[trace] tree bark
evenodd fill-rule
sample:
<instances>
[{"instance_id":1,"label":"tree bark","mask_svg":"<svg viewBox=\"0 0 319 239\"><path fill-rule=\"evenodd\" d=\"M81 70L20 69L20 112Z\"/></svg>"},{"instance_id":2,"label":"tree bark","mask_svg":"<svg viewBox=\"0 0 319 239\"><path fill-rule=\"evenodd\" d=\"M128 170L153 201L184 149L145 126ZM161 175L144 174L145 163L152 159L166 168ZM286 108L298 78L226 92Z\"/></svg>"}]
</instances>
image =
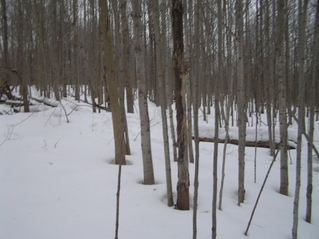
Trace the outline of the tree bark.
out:
<instances>
[{"instance_id":1,"label":"tree bark","mask_svg":"<svg viewBox=\"0 0 319 239\"><path fill-rule=\"evenodd\" d=\"M183 67L183 53L184 49L183 42L183 5L182 0L172 0L172 20L173 42L173 62L175 85L176 116L177 120L177 133L178 141L177 139L178 149L178 172L177 195L177 199L176 208L182 210L189 210L189 185L188 158L186 154L187 143L186 140L187 129L186 127L185 104L185 75Z\"/></svg>"},{"instance_id":2,"label":"tree bark","mask_svg":"<svg viewBox=\"0 0 319 239\"><path fill-rule=\"evenodd\" d=\"M166 182L167 200L167 204L170 208L174 204L173 199L172 184L171 175L170 154L169 147L168 126L166 112L167 105L166 98L166 93L165 84L163 62L163 55L162 55L164 47L161 46L162 38L160 33L159 14L159 9L157 1L151 1L150 3L153 15L152 14L154 24L154 28L156 56L156 78L159 84L159 89L162 94L159 94L160 100L162 120L163 132L164 150L165 160Z\"/></svg>"},{"instance_id":3,"label":"tree bark","mask_svg":"<svg viewBox=\"0 0 319 239\"><path fill-rule=\"evenodd\" d=\"M246 119L245 96L244 73L244 65L243 43L244 45L243 38L243 4L242 0L236 0L236 14L237 36L238 51L237 64L237 78L238 82L237 91L238 118L238 206L244 202L245 196L245 189L244 185L245 175L245 152L246 130Z\"/></svg>"},{"instance_id":4,"label":"tree bark","mask_svg":"<svg viewBox=\"0 0 319 239\"><path fill-rule=\"evenodd\" d=\"M147 95L146 78L145 69L144 52L141 44L143 37L142 27L141 20L141 0L136 0L132 2L133 10L134 34L134 49L136 60L136 71L138 88L139 104L140 121L141 129L141 143L143 160L144 180L143 184L155 184L154 175L152 157L151 145L150 134L150 124L148 110Z\"/></svg>"},{"instance_id":5,"label":"tree bark","mask_svg":"<svg viewBox=\"0 0 319 239\"><path fill-rule=\"evenodd\" d=\"M315 112L315 103L316 97L315 92L316 84L316 80L318 76L319 60L319 4L319 0L317 0L317 4L315 22L314 36L313 45L313 57L311 65L311 70L309 96L310 100L309 111L309 120L307 144L307 186L306 197L307 201L306 206L306 214L305 218L306 222L311 223L312 217L312 203L313 181L313 158L312 154L313 146L314 128ZM317 156L319 158L318 153Z\"/></svg>"},{"instance_id":6,"label":"tree bark","mask_svg":"<svg viewBox=\"0 0 319 239\"><path fill-rule=\"evenodd\" d=\"M296 166L296 176L295 191L293 207L293 217L292 238L297 239L298 235L299 199L300 195L301 177L301 168L302 134L304 131L305 107L304 103L305 85L305 73L304 69L305 63L305 39L306 19L308 0L299 0L299 24L298 61L299 68L298 71L299 94L298 101L298 116L299 122L298 126L297 143Z\"/></svg>"},{"instance_id":7,"label":"tree bark","mask_svg":"<svg viewBox=\"0 0 319 239\"><path fill-rule=\"evenodd\" d=\"M198 202L199 180L199 163L200 159L199 144L199 140L198 113L200 102L200 98L199 73L200 69L199 65L200 59L200 41L199 37L200 11L200 3L198 2L193 6L195 7L188 6L189 10L188 14L191 16L192 9L194 13L194 38L191 37L191 23L189 23L189 32L190 30L189 37L190 45L195 47L190 47L189 52L189 58L191 75L193 82L193 121L194 125L193 127L194 131L195 151L195 157L194 161L195 165L194 180L194 186L193 209L193 239L197 239L197 223L198 225L197 218ZM189 0L188 3L190 6L193 2ZM189 21L191 22L191 18Z\"/></svg>"},{"instance_id":8,"label":"tree bark","mask_svg":"<svg viewBox=\"0 0 319 239\"><path fill-rule=\"evenodd\" d=\"M7 17L7 13L6 0L1 0L2 16L2 32L3 50L3 67L8 67L8 28Z\"/></svg>"},{"instance_id":9,"label":"tree bark","mask_svg":"<svg viewBox=\"0 0 319 239\"><path fill-rule=\"evenodd\" d=\"M134 98L132 90L132 80L130 76L130 59L131 53L130 55L129 36L129 31L127 18L126 11L127 5L127 1L125 0L121 0L120 3L121 21L122 25L123 43L123 74L126 87L126 94L127 112L130 113L134 113Z\"/></svg>"},{"instance_id":10,"label":"tree bark","mask_svg":"<svg viewBox=\"0 0 319 239\"><path fill-rule=\"evenodd\" d=\"M110 98L112 114L113 130L114 135L115 153L115 160L116 164L126 165L125 156L125 143L123 131L122 114L121 110L122 108L119 101L118 83L115 75L114 68L114 62L112 46L112 34L110 24L109 13L107 3L103 0L99 0L100 20L101 27L103 38L103 45L105 61L107 80L110 91Z\"/></svg>"},{"instance_id":11,"label":"tree bark","mask_svg":"<svg viewBox=\"0 0 319 239\"><path fill-rule=\"evenodd\" d=\"M287 131L286 96L286 84L284 74L284 44L283 46L285 11L285 0L277 0L278 15L277 16L277 36L276 49L277 69L278 91L279 89L278 96L279 112L280 132L281 154L280 163L281 167L280 174L280 193L284 195L288 195L288 189L289 184L288 173L288 166L287 143L288 140Z\"/></svg>"},{"instance_id":12,"label":"tree bark","mask_svg":"<svg viewBox=\"0 0 319 239\"><path fill-rule=\"evenodd\" d=\"M74 41L73 39L73 51L74 49L73 58L73 72L74 82L75 100L80 101L80 91L79 72L79 63L78 65L79 59L79 42L78 37L79 39L78 32L77 24L78 18L78 0L73 0L73 22L72 24Z\"/></svg>"},{"instance_id":13,"label":"tree bark","mask_svg":"<svg viewBox=\"0 0 319 239\"><path fill-rule=\"evenodd\" d=\"M223 75L221 69L223 69L222 56L222 45L223 41L222 28L222 16L221 1L217 1L218 27L217 25L218 33L218 44L217 48L218 54L217 58L218 62L217 63L220 70L217 74L218 80L215 81L214 89L215 89L214 99L215 113L214 122L215 120L214 144L213 167L213 186L212 209L212 239L216 239L217 235L217 195L218 179L217 175L218 169L218 146L219 126L220 110L219 106L220 102L220 88L219 84L223 79Z\"/></svg>"}]
</instances>

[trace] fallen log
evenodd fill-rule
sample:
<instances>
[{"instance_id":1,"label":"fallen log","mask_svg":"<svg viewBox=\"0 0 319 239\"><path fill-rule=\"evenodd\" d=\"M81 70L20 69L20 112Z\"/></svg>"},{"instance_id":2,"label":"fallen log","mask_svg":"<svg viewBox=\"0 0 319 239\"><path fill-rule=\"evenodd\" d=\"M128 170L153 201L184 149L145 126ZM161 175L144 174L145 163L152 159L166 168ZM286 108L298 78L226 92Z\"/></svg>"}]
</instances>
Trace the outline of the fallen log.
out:
<instances>
[{"instance_id":1,"label":"fallen log","mask_svg":"<svg viewBox=\"0 0 319 239\"><path fill-rule=\"evenodd\" d=\"M55 107L59 106L58 105L58 102L52 102L50 101L46 98L38 98L32 97L32 99L40 103L42 103L48 106Z\"/></svg>"},{"instance_id":2,"label":"fallen log","mask_svg":"<svg viewBox=\"0 0 319 239\"><path fill-rule=\"evenodd\" d=\"M256 141L258 142L252 141L246 141L246 144L244 144L248 147L255 147L255 146L263 148L270 148L270 146L269 141ZM215 142L215 140L214 138L200 137L199 136L199 141L202 142ZM227 143L234 144L234 145L238 145L238 140L236 139L228 139ZM218 139L218 143L225 143L226 140L224 139ZM280 143L275 143L275 148L278 149L280 145ZM288 145L288 149L295 149L295 147L291 145ZM194 137L191 138L194 139Z\"/></svg>"},{"instance_id":3,"label":"fallen log","mask_svg":"<svg viewBox=\"0 0 319 239\"><path fill-rule=\"evenodd\" d=\"M19 101L7 100L0 100L0 104L3 104L8 105L12 107L18 107L23 106L23 102Z\"/></svg>"}]
</instances>

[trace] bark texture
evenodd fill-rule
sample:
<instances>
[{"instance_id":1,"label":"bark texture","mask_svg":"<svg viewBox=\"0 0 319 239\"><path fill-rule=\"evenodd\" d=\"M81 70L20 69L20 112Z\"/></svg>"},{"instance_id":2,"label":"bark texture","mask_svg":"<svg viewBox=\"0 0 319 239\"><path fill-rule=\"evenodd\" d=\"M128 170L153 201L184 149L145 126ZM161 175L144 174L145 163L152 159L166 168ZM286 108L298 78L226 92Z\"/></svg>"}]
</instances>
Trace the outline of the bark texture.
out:
<instances>
[{"instance_id":1,"label":"bark texture","mask_svg":"<svg viewBox=\"0 0 319 239\"><path fill-rule=\"evenodd\" d=\"M183 41L183 4L182 0L172 0L172 20L173 42L173 62L175 85L176 116L177 122L177 133L178 155L178 172L177 195L177 199L176 208L182 210L189 210L189 185L188 158L186 154L187 146L186 139L187 135L185 105L185 74L183 64L183 54L184 50Z\"/></svg>"}]
</instances>

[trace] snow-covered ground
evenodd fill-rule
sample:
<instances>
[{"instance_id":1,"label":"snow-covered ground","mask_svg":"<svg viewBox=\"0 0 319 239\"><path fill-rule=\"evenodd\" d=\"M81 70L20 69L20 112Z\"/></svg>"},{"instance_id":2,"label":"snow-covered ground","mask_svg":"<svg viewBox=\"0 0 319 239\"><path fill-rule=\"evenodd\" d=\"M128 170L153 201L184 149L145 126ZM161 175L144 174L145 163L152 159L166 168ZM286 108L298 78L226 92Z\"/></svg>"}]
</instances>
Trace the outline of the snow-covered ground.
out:
<instances>
[{"instance_id":1,"label":"snow-covered ground","mask_svg":"<svg viewBox=\"0 0 319 239\"><path fill-rule=\"evenodd\" d=\"M97 239L114 238L115 222L115 210L118 166L113 164L114 147L111 114L104 112L94 114L88 105L62 100L67 112L72 112L69 116L70 123L66 123L63 107L52 108L41 105L32 107L34 113L22 113L0 116L0 239ZM192 211L179 211L166 206L165 172L160 109L150 104L152 151L156 184L151 186L143 185L138 113L127 115L132 155L127 156L128 165L123 166L120 205L120 215L119 238L164 239L183 239L192 238ZM257 148L257 183L254 183L254 148L246 147L246 199L244 204L237 206L237 145L228 145L227 151L225 184L222 211L218 211L217 220L217 237L221 239L238 238L246 238L244 234L252 209L266 173L272 159L269 155L269 149ZM295 150L290 150L289 155L292 161L289 166L290 188L290 196L284 196L278 193L280 164L278 159L275 163L262 195L247 237L255 239L283 239L291 237L293 199L295 176ZM198 208L198 239L211 238L212 172L213 144L200 142L200 178ZM306 205L306 150L302 155L302 178L299 221L299 239L319 239L319 161L314 157L313 223L309 224L304 221ZM202 135L213 128L213 119L209 116L208 123L200 120ZM190 163L190 192L193 197L194 165ZM174 189L177 181L177 170L176 163L172 162L172 174ZM316 121L316 144L319 148L319 123ZM219 144L219 168L221 168L223 144ZM290 132L295 133L297 128L291 127ZM248 128L248 137L253 137ZM305 150L307 143L302 143Z\"/></svg>"}]
</instances>

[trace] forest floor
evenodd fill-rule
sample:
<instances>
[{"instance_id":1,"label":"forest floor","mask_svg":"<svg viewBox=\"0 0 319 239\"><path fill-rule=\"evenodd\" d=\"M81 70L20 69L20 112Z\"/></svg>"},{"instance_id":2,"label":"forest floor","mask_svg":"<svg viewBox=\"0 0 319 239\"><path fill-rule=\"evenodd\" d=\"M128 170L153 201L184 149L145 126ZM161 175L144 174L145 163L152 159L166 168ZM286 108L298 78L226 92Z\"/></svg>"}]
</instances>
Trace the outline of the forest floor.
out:
<instances>
[{"instance_id":1,"label":"forest floor","mask_svg":"<svg viewBox=\"0 0 319 239\"><path fill-rule=\"evenodd\" d=\"M89 105L68 99L62 101L70 122L67 122L63 108L59 105L54 108L41 104L31 106L32 113L21 113L0 116L0 239L97 239L114 238L116 197L118 166L113 164L114 147L111 112L93 113ZM151 124L152 152L156 185L142 185L143 175L140 141L140 127L138 110L133 114L127 114L129 132L132 154L126 157L128 164L122 167L122 174L120 206L119 238L164 239L183 239L192 238L192 208L188 211L180 211L166 206L165 168L160 109L150 102L149 107ZM272 159L267 148L257 148L256 184L254 182L254 169L255 147L246 147L246 167L245 178L246 200L241 206L237 206L237 181L238 161L237 146L229 144L227 148L225 181L222 210L217 212L217 238L224 239L234 238L238 239L247 238L244 233L257 196ZM279 185L280 161L275 162L261 197L247 237L257 239L267 239L271 238L282 239L291 238L295 176L295 166L296 150L289 150L289 175L290 181L288 197L278 193ZM208 142L200 142L199 196L198 203L198 239L211 238L212 184L213 144ZM319 231L319 160L313 156L313 219L311 224L305 222L307 162L306 143L305 138L302 147L302 179L300 195L299 226L298 234L300 239L318 239ZM200 128L202 136L213 130L214 120L213 114L208 117L208 122L200 121ZM220 184L223 145L219 143L218 181ZM193 196L194 165L189 164L191 201ZM174 192L176 192L177 174L177 164L171 163ZM319 149L319 122L315 122L315 144ZM298 126L294 125L289 128L291 138L295 137ZM254 137L254 126L247 129L247 138ZM0 105L0 110L11 110L6 106ZM265 126L258 126L258 130L264 132Z\"/></svg>"}]
</instances>

